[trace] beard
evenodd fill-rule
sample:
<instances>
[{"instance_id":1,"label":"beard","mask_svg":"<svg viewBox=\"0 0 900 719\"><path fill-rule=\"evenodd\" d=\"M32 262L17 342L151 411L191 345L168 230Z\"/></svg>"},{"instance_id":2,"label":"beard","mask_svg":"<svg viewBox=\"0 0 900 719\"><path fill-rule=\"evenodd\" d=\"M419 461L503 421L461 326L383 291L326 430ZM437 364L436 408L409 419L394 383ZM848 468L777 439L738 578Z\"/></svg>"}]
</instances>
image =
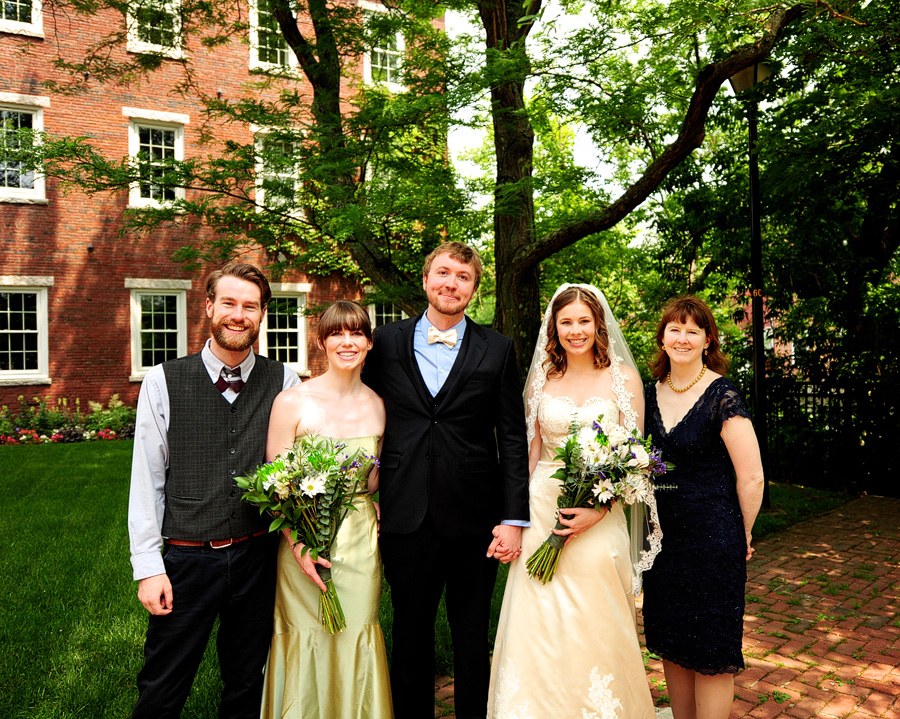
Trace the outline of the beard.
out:
<instances>
[{"instance_id":1,"label":"beard","mask_svg":"<svg viewBox=\"0 0 900 719\"><path fill-rule=\"evenodd\" d=\"M251 347L258 337L260 331L259 326L245 325L250 332L237 337L230 335L225 322L219 322L212 325L212 333L216 343L226 350L238 352L244 351Z\"/></svg>"},{"instance_id":2,"label":"beard","mask_svg":"<svg viewBox=\"0 0 900 719\"><path fill-rule=\"evenodd\" d=\"M469 304L470 299L457 299L451 300L440 296L435 292L433 293L427 293L429 304L433 306L436 310L442 314L451 316L463 312Z\"/></svg>"}]
</instances>

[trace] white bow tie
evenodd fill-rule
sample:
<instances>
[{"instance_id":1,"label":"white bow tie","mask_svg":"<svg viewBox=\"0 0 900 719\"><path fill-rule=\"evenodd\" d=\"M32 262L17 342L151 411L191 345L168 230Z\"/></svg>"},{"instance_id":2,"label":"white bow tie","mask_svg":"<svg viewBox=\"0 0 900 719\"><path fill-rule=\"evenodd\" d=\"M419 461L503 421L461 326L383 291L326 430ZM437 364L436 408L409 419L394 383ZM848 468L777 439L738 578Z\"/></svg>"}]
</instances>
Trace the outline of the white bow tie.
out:
<instances>
[{"instance_id":1,"label":"white bow tie","mask_svg":"<svg viewBox=\"0 0 900 719\"><path fill-rule=\"evenodd\" d=\"M457 331L454 327L446 331L441 331L433 327L429 327L427 340L429 344L440 342L449 348L454 347L457 342Z\"/></svg>"}]
</instances>

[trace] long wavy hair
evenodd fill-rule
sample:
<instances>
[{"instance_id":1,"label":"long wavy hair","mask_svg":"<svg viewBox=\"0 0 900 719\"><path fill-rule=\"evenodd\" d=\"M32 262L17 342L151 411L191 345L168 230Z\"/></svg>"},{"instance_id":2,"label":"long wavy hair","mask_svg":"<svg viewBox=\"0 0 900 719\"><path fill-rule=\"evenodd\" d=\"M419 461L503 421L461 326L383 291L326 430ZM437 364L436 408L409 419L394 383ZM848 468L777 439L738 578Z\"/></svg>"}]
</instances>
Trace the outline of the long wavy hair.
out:
<instances>
[{"instance_id":1,"label":"long wavy hair","mask_svg":"<svg viewBox=\"0 0 900 719\"><path fill-rule=\"evenodd\" d=\"M677 297L669 301L663 309L655 337L657 348L656 357L648 363L653 377L658 380L664 379L671 369L669 357L663 348L665 329L670 322L682 323L691 320L704 330L710 341L704 359L705 364L712 370L725 376L729 367L729 361L722 352L719 332L711 310L705 302L697 297L688 295Z\"/></svg>"},{"instance_id":2,"label":"long wavy hair","mask_svg":"<svg viewBox=\"0 0 900 719\"><path fill-rule=\"evenodd\" d=\"M552 315L547 327L547 344L546 349L548 357L544 364L548 379L562 377L567 369L567 359L565 351L561 345L556 327L557 317L561 310L572 303L581 302L589 308L595 322L594 353L594 366L599 369L610 366L609 351L609 342L604 311L597 297L591 292L579 287L570 287L558 294L551 307Z\"/></svg>"}]
</instances>

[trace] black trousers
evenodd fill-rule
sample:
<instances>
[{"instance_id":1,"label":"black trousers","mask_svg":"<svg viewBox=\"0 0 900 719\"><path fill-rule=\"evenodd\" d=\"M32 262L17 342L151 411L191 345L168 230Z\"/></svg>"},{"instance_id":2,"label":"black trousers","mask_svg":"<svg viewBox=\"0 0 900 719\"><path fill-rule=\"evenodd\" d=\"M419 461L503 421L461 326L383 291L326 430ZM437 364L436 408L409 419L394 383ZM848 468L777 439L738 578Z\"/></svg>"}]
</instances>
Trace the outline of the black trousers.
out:
<instances>
[{"instance_id":1,"label":"black trousers","mask_svg":"<svg viewBox=\"0 0 900 719\"><path fill-rule=\"evenodd\" d=\"M404 535L381 533L380 544L386 577L390 585L393 610L391 680L395 719L421 719L434 716L435 621L442 593L446 585L446 605L454 652L455 708L457 719L484 719L486 714L490 671L488 637L491 598L498 568L497 560L485 557L492 538L490 532L462 538L446 536L437 530L430 518L426 517L422 525L413 533Z\"/></svg>"},{"instance_id":2,"label":"black trousers","mask_svg":"<svg viewBox=\"0 0 900 719\"><path fill-rule=\"evenodd\" d=\"M267 534L224 548L167 546L164 555L165 568L173 587L173 611L169 615L149 617L144 654L146 663L136 678L140 695L132 714L133 719L178 719L187 699L217 616L220 620L216 647L224 686L219 711L221 719L259 719L264 669L271 637L274 605L277 534Z\"/></svg>"}]
</instances>

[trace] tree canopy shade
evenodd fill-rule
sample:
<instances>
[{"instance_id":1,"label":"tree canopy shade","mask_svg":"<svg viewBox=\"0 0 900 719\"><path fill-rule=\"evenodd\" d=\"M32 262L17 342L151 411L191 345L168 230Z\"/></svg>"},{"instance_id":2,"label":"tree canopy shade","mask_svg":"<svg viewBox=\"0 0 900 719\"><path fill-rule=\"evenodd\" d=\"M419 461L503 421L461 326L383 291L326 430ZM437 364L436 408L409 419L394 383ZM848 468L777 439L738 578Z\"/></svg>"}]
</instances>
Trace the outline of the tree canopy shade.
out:
<instances>
[{"instance_id":1,"label":"tree canopy shade","mask_svg":"<svg viewBox=\"0 0 900 719\"><path fill-rule=\"evenodd\" d=\"M766 312L775 348L768 353L775 421L770 425L776 448L792 442L795 452L781 454L793 471L800 467L805 478L829 475L836 486L887 492L888 478L898 465L892 448L898 429L897 410L900 400L900 310L897 277L900 240L900 159L897 130L900 125L900 24L888 3L868 2L849 5L840 19L823 10L791 26L771 57L775 75L756 92L760 103L759 126ZM718 301L749 290L749 276L741 269L749 265L747 197L746 124L741 101L735 99L710 113L708 141L703 150L671 173L646 211L654 218L655 242L648 249L660 274L659 297L681 291L702 291ZM817 409L798 413L795 406L805 403ZM737 352L739 372L744 358Z\"/></svg>"},{"instance_id":2,"label":"tree canopy shade","mask_svg":"<svg viewBox=\"0 0 900 719\"><path fill-rule=\"evenodd\" d=\"M177 91L201 100L207 109L207 155L157 163L153 182L191 190L170 204L132 211L129 222L140 230L176 220L189 229L206 226L214 232L186 246L179 257L187 262L234 253L249 245L265 246L281 263L312 271L357 271L377 285L385 296L412 312L424 306L420 277L421 256L447 236L480 242L477 219L445 158L445 136L453 111L488 96L494 151L492 247L495 264L495 328L514 338L520 359L530 356L540 316L539 271L542 262L575 243L613 228L651 195L703 144L711 114L715 118L720 88L728 77L786 47L819 46L833 32L853 37L865 27L853 14L880 3L849 3L839 9L822 1L779 4L630 0L577 4L589 18L582 28L565 32L542 20L542 0L521 2L454 0L446 5L478 19L484 35L452 43L432 24L439 7L417 0L390 1L383 12L365 12L354 2L255 0L258 34L260 8L268 10L267 32L280 36L292 61L258 75L259 82L238 97L221 97L195 75L188 52L177 58L184 71ZM74 182L89 191L120 190L146 179L147 165L99 155L88 138L50 138L36 150L47 174ZM584 125L612 177L571 166L567 181L535 176L534 136L557 117ZM127 41L127 27L99 40L80 58L59 58L59 67L72 72L73 82L54 86L59 91L84 91L91 83L135 79L173 61L164 53L141 53L122 60L107 50ZM243 0L216 3L182 0L178 23L181 40L187 47L218 47L253 32ZM406 40L399 82L346 83L361 56L399 33ZM57 0L45 3L45 14L118 12L131 17L142 7L126 0ZM232 122L266 129L256 143L219 142L214 129ZM573 182L594 188L589 202L564 204ZM536 223L535 192L541 206L560 210ZM710 169L697 163L696 176L704 177ZM395 69L381 68L382 80Z\"/></svg>"}]
</instances>

